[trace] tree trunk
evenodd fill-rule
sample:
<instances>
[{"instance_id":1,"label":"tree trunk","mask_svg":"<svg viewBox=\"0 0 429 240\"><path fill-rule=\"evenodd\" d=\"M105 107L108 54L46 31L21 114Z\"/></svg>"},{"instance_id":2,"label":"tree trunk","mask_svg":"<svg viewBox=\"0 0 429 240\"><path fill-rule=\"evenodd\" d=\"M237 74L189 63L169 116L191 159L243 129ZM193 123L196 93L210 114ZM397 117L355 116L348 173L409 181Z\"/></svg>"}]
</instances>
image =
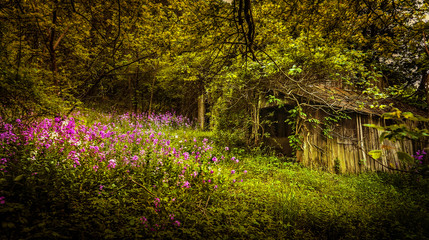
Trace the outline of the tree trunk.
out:
<instances>
[{"instance_id":1,"label":"tree trunk","mask_svg":"<svg viewBox=\"0 0 429 240\"><path fill-rule=\"evenodd\" d=\"M153 75L153 79L151 89L151 93L149 105L149 109L148 113L151 114L152 110L152 106L154 91L155 79L156 79Z\"/></svg>"},{"instance_id":2,"label":"tree trunk","mask_svg":"<svg viewBox=\"0 0 429 240\"><path fill-rule=\"evenodd\" d=\"M57 59L56 50L59 44L67 32L69 30L70 26L67 27L60 36L56 39L56 30L57 20L58 18L57 13L58 1L56 0L54 2L54 8L52 12L52 25L49 31L49 38L48 49L50 56L51 65L51 69L53 81L54 86L58 88L58 95L60 95L62 90L61 89L61 85L58 78L57 74L58 72Z\"/></svg>"},{"instance_id":3,"label":"tree trunk","mask_svg":"<svg viewBox=\"0 0 429 240\"><path fill-rule=\"evenodd\" d=\"M205 112L204 97L204 93L202 92L200 96L198 98L198 120L199 126L201 130L204 130L205 124Z\"/></svg>"},{"instance_id":4,"label":"tree trunk","mask_svg":"<svg viewBox=\"0 0 429 240\"><path fill-rule=\"evenodd\" d=\"M131 79L133 76L131 75L126 76L128 77L128 89L129 105L129 111L132 112L133 108L133 93L134 93Z\"/></svg>"},{"instance_id":5,"label":"tree trunk","mask_svg":"<svg viewBox=\"0 0 429 240\"><path fill-rule=\"evenodd\" d=\"M257 145L258 145L259 141L259 135L260 117L260 111L262 99L262 97L263 96L259 95L257 104L253 106L253 120L252 133L254 140L254 144Z\"/></svg>"},{"instance_id":6,"label":"tree trunk","mask_svg":"<svg viewBox=\"0 0 429 240\"><path fill-rule=\"evenodd\" d=\"M55 43L55 34L57 19L57 10L56 10L58 2L54 1L55 4L54 9L52 13L52 27L50 28L49 39L49 51L51 63L51 68L53 80L54 85L57 87L59 86L58 80L56 74L57 76L57 64L56 60Z\"/></svg>"},{"instance_id":7,"label":"tree trunk","mask_svg":"<svg viewBox=\"0 0 429 240\"><path fill-rule=\"evenodd\" d=\"M427 70L426 71L423 77L422 82L424 82L424 88L426 97L427 105L427 117L429 117L429 74ZM427 41L425 32L423 30L423 39L425 52L427 56L428 58L429 56L429 48L427 44Z\"/></svg>"},{"instance_id":8,"label":"tree trunk","mask_svg":"<svg viewBox=\"0 0 429 240\"><path fill-rule=\"evenodd\" d=\"M425 91L426 95L427 107L427 117L429 117L429 74L427 73L426 72L425 81Z\"/></svg>"},{"instance_id":9,"label":"tree trunk","mask_svg":"<svg viewBox=\"0 0 429 240\"><path fill-rule=\"evenodd\" d=\"M139 77L140 73L139 70L139 66L137 66L137 70L135 78L134 87L134 95L133 99L134 109L134 113L137 113L138 109L138 93L139 81ZM138 58L138 55L137 56Z\"/></svg>"}]
</instances>

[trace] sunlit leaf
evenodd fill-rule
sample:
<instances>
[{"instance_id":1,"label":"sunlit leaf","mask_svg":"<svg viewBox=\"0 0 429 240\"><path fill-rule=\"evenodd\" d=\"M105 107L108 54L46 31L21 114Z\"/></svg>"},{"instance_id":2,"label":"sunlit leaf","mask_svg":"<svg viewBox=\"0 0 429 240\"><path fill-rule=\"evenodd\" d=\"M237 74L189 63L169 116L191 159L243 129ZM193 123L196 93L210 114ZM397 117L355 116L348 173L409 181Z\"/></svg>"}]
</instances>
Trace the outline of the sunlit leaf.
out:
<instances>
[{"instance_id":1,"label":"sunlit leaf","mask_svg":"<svg viewBox=\"0 0 429 240\"><path fill-rule=\"evenodd\" d=\"M371 156L371 157L375 159L379 159L382 155L382 151L380 150L373 150L367 153Z\"/></svg>"},{"instance_id":2,"label":"sunlit leaf","mask_svg":"<svg viewBox=\"0 0 429 240\"><path fill-rule=\"evenodd\" d=\"M380 130L385 130L385 128L381 126L374 124L363 124L364 126L374 128Z\"/></svg>"}]
</instances>

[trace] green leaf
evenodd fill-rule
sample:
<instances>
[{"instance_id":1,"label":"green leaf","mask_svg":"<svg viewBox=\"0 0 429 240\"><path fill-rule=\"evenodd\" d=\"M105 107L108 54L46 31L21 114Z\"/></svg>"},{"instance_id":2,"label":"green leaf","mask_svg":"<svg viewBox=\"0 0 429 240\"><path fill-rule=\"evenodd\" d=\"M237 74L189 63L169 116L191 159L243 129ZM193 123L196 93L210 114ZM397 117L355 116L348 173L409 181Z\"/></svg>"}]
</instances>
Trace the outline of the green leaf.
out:
<instances>
[{"instance_id":1,"label":"green leaf","mask_svg":"<svg viewBox=\"0 0 429 240\"><path fill-rule=\"evenodd\" d=\"M392 141L395 141L395 139L392 139L391 136L391 131L385 131L387 132L383 132L380 136L380 140L381 142L385 140L386 139L388 139Z\"/></svg>"},{"instance_id":2,"label":"green leaf","mask_svg":"<svg viewBox=\"0 0 429 240\"><path fill-rule=\"evenodd\" d=\"M374 124L363 124L364 126L378 129L379 130L385 130L385 128L381 126Z\"/></svg>"},{"instance_id":3,"label":"green leaf","mask_svg":"<svg viewBox=\"0 0 429 240\"><path fill-rule=\"evenodd\" d=\"M406 112L402 113L402 116L407 119L416 120L418 119L416 118L415 118L413 113L409 112Z\"/></svg>"},{"instance_id":4,"label":"green leaf","mask_svg":"<svg viewBox=\"0 0 429 240\"><path fill-rule=\"evenodd\" d=\"M17 182L21 181L24 177L24 174L22 174L14 178L14 181Z\"/></svg>"},{"instance_id":5,"label":"green leaf","mask_svg":"<svg viewBox=\"0 0 429 240\"><path fill-rule=\"evenodd\" d=\"M404 162L413 162L414 160L414 158L407 153L398 151L397 153L399 160L403 161Z\"/></svg>"},{"instance_id":6,"label":"green leaf","mask_svg":"<svg viewBox=\"0 0 429 240\"><path fill-rule=\"evenodd\" d=\"M380 150L373 150L368 153L371 157L375 159L379 159L382 155L382 151Z\"/></svg>"},{"instance_id":7,"label":"green leaf","mask_svg":"<svg viewBox=\"0 0 429 240\"><path fill-rule=\"evenodd\" d=\"M385 119L392 119L396 118L397 114L396 116L396 112L388 112L390 113L385 113L381 116Z\"/></svg>"},{"instance_id":8,"label":"green leaf","mask_svg":"<svg viewBox=\"0 0 429 240\"><path fill-rule=\"evenodd\" d=\"M132 227L133 226L135 225L135 220L133 219L131 219L129 223Z\"/></svg>"}]
</instances>

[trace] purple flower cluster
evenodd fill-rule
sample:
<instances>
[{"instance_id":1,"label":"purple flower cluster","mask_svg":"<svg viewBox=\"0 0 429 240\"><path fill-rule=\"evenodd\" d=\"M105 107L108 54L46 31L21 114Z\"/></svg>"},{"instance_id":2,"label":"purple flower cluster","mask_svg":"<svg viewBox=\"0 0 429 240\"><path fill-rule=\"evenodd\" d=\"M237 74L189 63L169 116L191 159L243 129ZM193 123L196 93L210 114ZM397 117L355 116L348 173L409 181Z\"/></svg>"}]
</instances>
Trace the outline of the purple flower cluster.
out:
<instances>
[{"instance_id":1,"label":"purple flower cluster","mask_svg":"<svg viewBox=\"0 0 429 240\"><path fill-rule=\"evenodd\" d=\"M0 172L7 172L7 171L6 169L8 160L5 158L1 158L0 161Z\"/></svg>"},{"instance_id":2,"label":"purple flower cluster","mask_svg":"<svg viewBox=\"0 0 429 240\"><path fill-rule=\"evenodd\" d=\"M427 153L423 150L418 150L415 155L412 155L413 158L421 164L423 164L423 160L425 157Z\"/></svg>"},{"instance_id":3,"label":"purple flower cluster","mask_svg":"<svg viewBox=\"0 0 429 240\"><path fill-rule=\"evenodd\" d=\"M108 195L110 185L108 176L112 176L116 172L124 172L129 175L137 171L144 172L147 186L153 186L153 191L162 192L169 192L175 189L179 192L188 191L214 191L222 186L221 184L229 181L236 182L232 177L236 177L239 170L231 170L231 175L225 171L221 175L221 168L216 167L227 157L235 163L239 163L238 159L229 155L229 147L225 148L225 156L216 152L207 138L200 141L195 138L177 137L182 134L187 136L186 131L192 131L192 123L187 118L170 113L162 114L131 114L127 113L118 116L106 115L99 117L104 121L90 124L81 119L86 119L78 114L68 118L41 119L38 123L23 125L20 119L13 124L8 124L0 120L0 151L6 156L15 154L6 148L10 144L20 144L28 148L29 159L36 162L44 154L53 154L57 160L57 166L75 171L81 171L81 174L92 174L101 179L94 192L99 195ZM165 197L154 199L154 210L159 213L163 211L161 205ZM166 213L169 217L170 225L178 227L182 225L172 213ZM7 171L8 158L0 158L0 173ZM154 230L164 225L149 225L147 217L141 217L141 222L147 227L152 226ZM174 194L171 205L180 195ZM4 203L5 197L0 197L0 203Z\"/></svg>"},{"instance_id":4,"label":"purple flower cluster","mask_svg":"<svg viewBox=\"0 0 429 240\"><path fill-rule=\"evenodd\" d=\"M18 141L18 137L15 133L14 130L14 125L4 122L2 118L0 116L0 147L3 148L12 143L16 143ZM17 126L18 128L22 126L21 120L17 119Z\"/></svg>"}]
</instances>

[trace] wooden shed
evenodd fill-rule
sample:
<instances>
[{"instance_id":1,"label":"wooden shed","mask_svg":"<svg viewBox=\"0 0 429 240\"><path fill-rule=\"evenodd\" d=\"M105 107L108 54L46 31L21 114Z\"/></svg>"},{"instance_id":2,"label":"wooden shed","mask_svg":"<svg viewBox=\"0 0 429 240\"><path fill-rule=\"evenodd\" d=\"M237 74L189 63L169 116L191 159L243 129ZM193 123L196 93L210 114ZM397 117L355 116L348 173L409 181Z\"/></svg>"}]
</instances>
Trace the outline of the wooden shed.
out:
<instances>
[{"instance_id":1,"label":"wooden shed","mask_svg":"<svg viewBox=\"0 0 429 240\"><path fill-rule=\"evenodd\" d=\"M265 131L269 132L270 136L266 141L269 145L273 146L286 156L296 155L296 159L305 166L315 169L322 169L330 172L345 173L358 173L368 171L392 171L392 169L407 169L409 166L398 159L397 152L402 151L411 155L425 146L423 142L414 142L407 140L393 142L386 140L380 142L380 130L364 126L364 124L375 124L381 126L393 123L380 117L386 111L372 105L364 95L348 90L321 85L312 87L312 93L294 92L294 101L282 101L282 108L278 108L278 104L268 103L262 104L261 115L271 120L272 125L266 126ZM305 116L298 118L294 129L284 121L288 118L288 111L296 106L297 99ZM331 111L344 113L349 117L330 122L329 126L323 124L330 115ZM291 148L288 137L295 134L299 135L300 141L300 149L295 151ZM367 153L378 149L382 150L382 157L376 160ZM283 99L287 99L286 95L279 94ZM408 107L403 112L413 111ZM329 127L330 131L325 131Z\"/></svg>"}]
</instances>

